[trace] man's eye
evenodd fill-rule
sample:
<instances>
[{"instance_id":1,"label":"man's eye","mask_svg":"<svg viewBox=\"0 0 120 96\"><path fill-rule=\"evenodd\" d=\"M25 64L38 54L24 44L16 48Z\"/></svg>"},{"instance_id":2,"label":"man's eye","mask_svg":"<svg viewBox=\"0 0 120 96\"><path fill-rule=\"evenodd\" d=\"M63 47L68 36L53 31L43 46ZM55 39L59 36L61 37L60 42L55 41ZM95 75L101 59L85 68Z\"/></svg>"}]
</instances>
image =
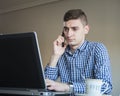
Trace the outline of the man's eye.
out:
<instances>
[{"instance_id":1,"label":"man's eye","mask_svg":"<svg viewBox=\"0 0 120 96\"><path fill-rule=\"evenodd\" d=\"M65 27L64 26L64 31L68 32L69 30L69 28Z\"/></svg>"},{"instance_id":2,"label":"man's eye","mask_svg":"<svg viewBox=\"0 0 120 96\"><path fill-rule=\"evenodd\" d=\"M79 29L77 27L73 27L72 29L73 31L77 31Z\"/></svg>"}]
</instances>

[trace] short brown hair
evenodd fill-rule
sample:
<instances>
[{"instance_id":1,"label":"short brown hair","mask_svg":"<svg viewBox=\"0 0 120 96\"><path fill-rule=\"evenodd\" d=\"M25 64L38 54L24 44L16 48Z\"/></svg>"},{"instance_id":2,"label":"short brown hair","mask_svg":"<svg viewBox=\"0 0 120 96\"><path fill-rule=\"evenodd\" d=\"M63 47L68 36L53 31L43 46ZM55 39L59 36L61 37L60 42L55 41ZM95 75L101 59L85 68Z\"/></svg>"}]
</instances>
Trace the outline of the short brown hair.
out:
<instances>
[{"instance_id":1,"label":"short brown hair","mask_svg":"<svg viewBox=\"0 0 120 96\"><path fill-rule=\"evenodd\" d=\"M80 9L71 9L73 10L69 10L65 13L64 18L65 23L67 21L68 21L72 19L79 19L80 18L83 24L83 25L87 25L88 23L87 17L85 13Z\"/></svg>"}]
</instances>

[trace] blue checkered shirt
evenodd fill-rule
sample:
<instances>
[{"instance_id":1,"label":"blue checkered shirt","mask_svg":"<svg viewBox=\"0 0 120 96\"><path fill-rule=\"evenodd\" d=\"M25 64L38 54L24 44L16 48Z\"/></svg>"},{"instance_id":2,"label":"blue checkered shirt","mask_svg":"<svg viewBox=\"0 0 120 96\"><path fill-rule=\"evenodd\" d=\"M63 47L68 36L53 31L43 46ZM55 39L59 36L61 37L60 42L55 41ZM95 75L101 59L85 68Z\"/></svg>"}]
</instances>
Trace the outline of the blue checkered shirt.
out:
<instances>
[{"instance_id":1,"label":"blue checkered shirt","mask_svg":"<svg viewBox=\"0 0 120 96\"><path fill-rule=\"evenodd\" d=\"M45 70L45 74L46 78L48 78L52 80L56 80L59 76L61 81L61 82L66 83L72 83L74 87L74 92L77 93L84 93L86 92L86 88L85 79L88 78L101 79L105 82L106 82L109 87L109 89L103 94L110 94L112 90L111 72L110 61L108 53L106 48L102 43L94 42L85 41L74 53L71 53L70 50L69 45L66 49L63 55L62 55L57 63L57 66L55 68L47 66L46 66ZM101 91L104 91L106 87L105 83L102 87Z\"/></svg>"}]
</instances>

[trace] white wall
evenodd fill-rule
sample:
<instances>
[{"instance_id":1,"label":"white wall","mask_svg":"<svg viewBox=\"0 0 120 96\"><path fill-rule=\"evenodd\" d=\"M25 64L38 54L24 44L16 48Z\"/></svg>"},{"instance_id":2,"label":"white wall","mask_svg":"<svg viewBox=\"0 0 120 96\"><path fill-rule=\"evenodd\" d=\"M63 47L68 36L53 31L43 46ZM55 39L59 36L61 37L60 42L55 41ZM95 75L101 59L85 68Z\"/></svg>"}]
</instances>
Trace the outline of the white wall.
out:
<instances>
[{"instance_id":1,"label":"white wall","mask_svg":"<svg viewBox=\"0 0 120 96\"><path fill-rule=\"evenodd\" d=\"M120 82L120 78L119 74L120 70L119 71L120 65L119 61L120 57L119 58L120 50L120 42L119 44L120 38L119 39L120 34L119 30L120 24L120 18L119 20L120 14L120 0L61 0L60 2L56 2L48 4L22 10L7 13L3 14L0 15L0 33L11 33L20 32L35 31L38 33L38 37L40 45L41 52L44 66L48 63L52 48L52 44L53 40L57 38L57 35L61 33L62 29L62 20L64 12L65 12L69 9L74 8L80 8L84 10L88 16L89 23L91 27L91 29L88 35L87 34L87 39L93 41L98 41L103 42L106 46L109 52L111 60L112 73L113 79L113 96L117 96L120 92Z\"/></svg>"}]
</instances>

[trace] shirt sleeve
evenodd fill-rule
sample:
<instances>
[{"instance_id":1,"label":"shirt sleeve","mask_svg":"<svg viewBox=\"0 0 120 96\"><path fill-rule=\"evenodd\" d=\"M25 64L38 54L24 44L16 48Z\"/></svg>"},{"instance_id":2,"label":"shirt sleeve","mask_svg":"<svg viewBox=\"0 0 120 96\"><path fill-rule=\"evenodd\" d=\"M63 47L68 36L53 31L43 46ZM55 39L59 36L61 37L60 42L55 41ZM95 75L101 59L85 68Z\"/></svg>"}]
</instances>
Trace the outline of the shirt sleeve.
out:
<instances>
[{"instance_id":1,"label":"shirt sleeve","mask_svg":"<svg viewBox=\"0 0 120 96\"><path fill-rule=\"evenodd\" d=\"M80 82L74 82L73 85L74 89L73 87L74 92L84 94L86 89L86 87L84 86L86 86L84 82L78 83Z\"/></svg>"},{"instance_id":2,"label":"shirt sleeve","mask_svg":"<svg viewBox=\"0 0 120 96\"><path fill-rule=\"evenodd\" d=\"M58 68L56 67L51 67L47 65L45 68L45 78L51 79L52 80L56 80L58 77Z\"/></svg>"},{"instance_id":3,"label":"shirt sleeve","mask_svg":"<svg viewBox=\"0 0 120 96\"><path fill-rule=\"evenodd\" d=\"M96 45L95 52L95 65L94 74L95 78L100 79L104 80L102 81L105 82L102 87L102 90L101 91L105 94L110 94L112 90L112 81L111 77L112 79L111 74L110 59L106 48L103 44L99 43ZM106 91L107 86L108 88Z\"/></svg>"}]
</instances>

